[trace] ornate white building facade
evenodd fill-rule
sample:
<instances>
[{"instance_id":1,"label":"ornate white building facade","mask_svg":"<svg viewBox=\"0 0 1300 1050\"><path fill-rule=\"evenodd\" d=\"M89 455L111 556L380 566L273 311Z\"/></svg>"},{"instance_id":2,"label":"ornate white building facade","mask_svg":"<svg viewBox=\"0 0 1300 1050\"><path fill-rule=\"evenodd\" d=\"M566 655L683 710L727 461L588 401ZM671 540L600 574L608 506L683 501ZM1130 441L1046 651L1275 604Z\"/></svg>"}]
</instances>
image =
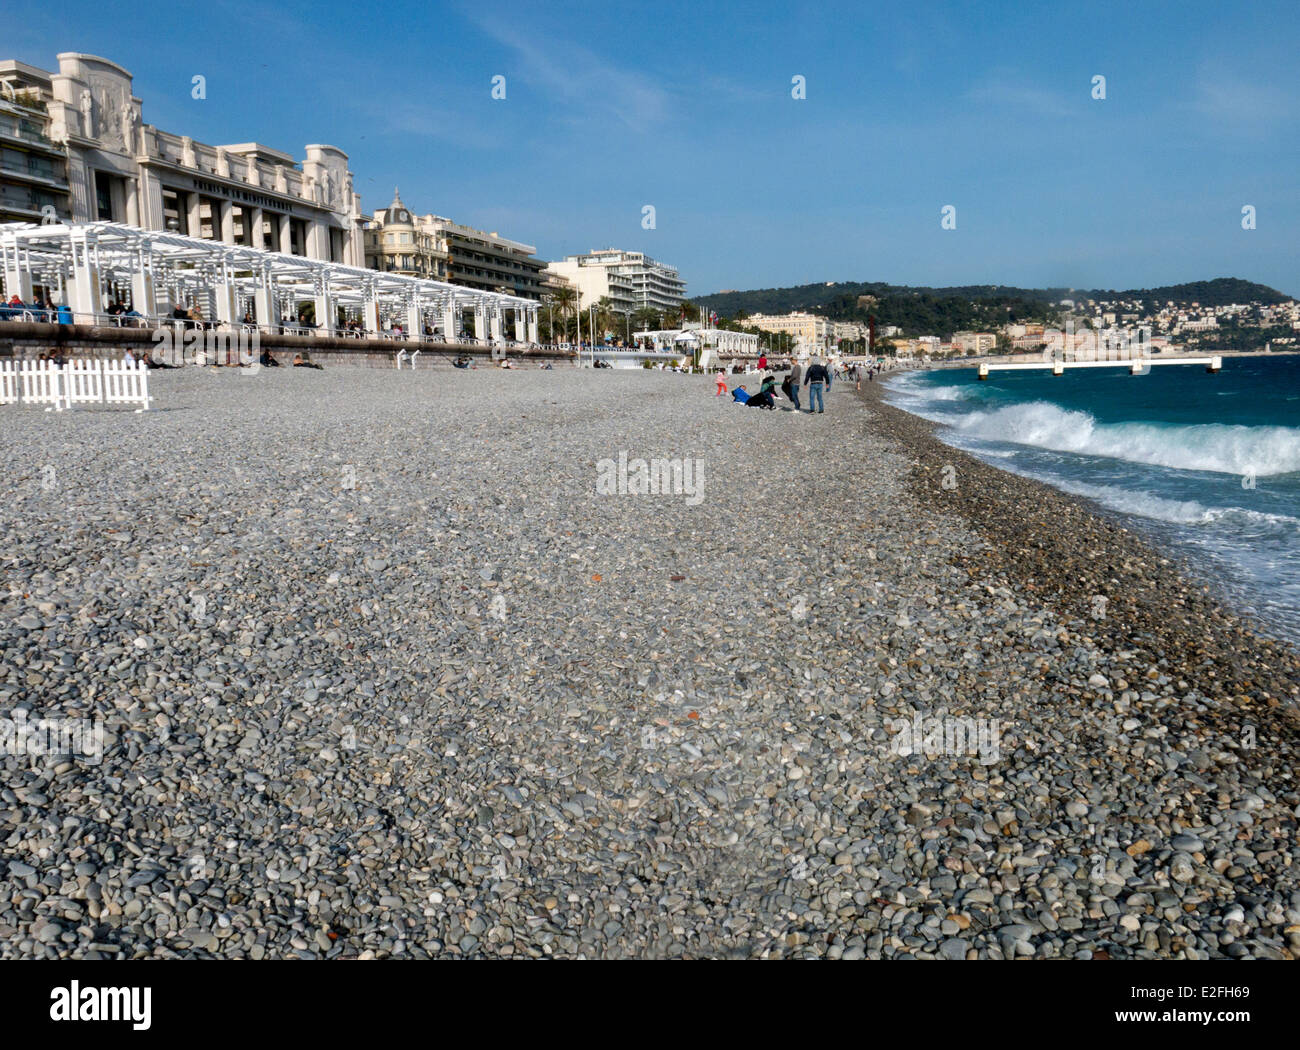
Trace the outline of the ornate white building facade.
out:
<instances>
[{"instance_id":1,"label":"ornate white building facade","mask_svg":"<svg viewBox=\"0 0 1300 1050\"><path fill-rule=\"evenodd\" d=\"M56 207L53 219L78 223L108 221L356 266L363 265L359 196L355 191L346 153L331 145L308 145L300 164L290 155L253 142L215 147L145 124L142 101L133 94L133 77L127 70L104 58L69 51L58 55L59 71L49 73L18 62L0 62L0 82L41 106L42 136L66 153L66 207Z\"/></svg>"}]
</instances>

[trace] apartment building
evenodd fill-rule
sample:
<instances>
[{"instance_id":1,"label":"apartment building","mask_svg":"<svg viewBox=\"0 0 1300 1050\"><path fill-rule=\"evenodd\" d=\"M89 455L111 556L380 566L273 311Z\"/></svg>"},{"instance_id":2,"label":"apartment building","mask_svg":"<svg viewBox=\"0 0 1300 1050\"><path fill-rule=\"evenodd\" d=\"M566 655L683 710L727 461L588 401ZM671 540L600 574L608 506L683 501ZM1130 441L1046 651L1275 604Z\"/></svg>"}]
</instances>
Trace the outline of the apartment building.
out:
<instances>
[{"instance_id":1,"label":"apartment building","mask_svg":"<svg viewBox=\"0 0 1300 1050\"><path fill-rule=\"evenodd\" d=\"M549 279L561 281L577 290L579 298L579 309L585 309L597 303L603 298L607 298L616 313L631 314L639 308L632 276L618 268L595 261L584 261L586 257L571 256L562 261L549 263L546 272Z\"/></svg>"},{"instance_id":2,"label":"apartment building","mask_svg":"<svg viewBox=\"0 0 1300 1050\"><path fill-rule=\"evenodd\" d=\"M397 189L390 205L361 220L364 240L364 265L370 269L434 279L486 291L503 292L539 301L543 293L545 262L535 257L536 248L492 232L482 231L433 214L416 215L402 201Z\"/></svg>"},{"instance_id":3,"label":"apartment building","mask_svg":"<svg viewBox=\"0 0 1300 1050\"><path fill-rule=\"evenodd\" d=\"M401 200L399 191L395 188L393 201L387 208L377 210L374 215L361 218L365 267L385 272L445 281L447 277L448 252L433 232L417 219Z\"/></svg>"},{"instance_id":4,"label":"apartment building","mask_svg":"<svg viewBox=\"0 0 1300 1050\"><path fill-rule=\"evenodd\" d=\"M996 346L996 337L995 333L979 332L958 332L953 334L952 343L956 352L964 354L985 354L993 352Z\"/></svg>"},{"instance_id":5,"label":"apartment building","mask_svg":"<svg viewBox=\"0 0 1300 1050\"><path fill-rule=\"evenodd\" d=\"M593 251L582 255L570 255L561 261L550 263L547 269L568 280L579 289L584 307L607 295L618 312L633 312L638 309L647 308L662 312L677 310L685 299L686 286L676 268L653 259L643 253L610 248Z\"/></svg>"},{"instance_id":6,"label":"apartment building","mask_svg":"<svg viewBox=\"0 0 1300 1050\"><path fill-rule=\"evenodd\" d=\"M19 62L0 63L0 222L67 221L71 216L71 198L65 149L50 138L50 119L47 104L39 89L43 72Z\"/></svg>"}]
</instances>

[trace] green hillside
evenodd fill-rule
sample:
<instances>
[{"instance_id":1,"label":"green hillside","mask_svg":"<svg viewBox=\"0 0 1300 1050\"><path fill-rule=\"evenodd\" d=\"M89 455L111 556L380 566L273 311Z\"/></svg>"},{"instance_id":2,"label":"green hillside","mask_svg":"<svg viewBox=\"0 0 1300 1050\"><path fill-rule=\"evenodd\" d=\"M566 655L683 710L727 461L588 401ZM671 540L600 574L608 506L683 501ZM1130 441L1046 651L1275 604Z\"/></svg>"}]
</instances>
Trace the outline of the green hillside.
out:
<instances>
[{"instance_id":1,"label":"green hillside","mask_svg":"<svg viewBox=\"0 0 1300 1050\"><path fill-rule=\"evenodd\" d=\"M996 285L963 286L939 288L899 286L876 282L843 282L810 284L793 287L724 292L696 298L694 302L726 319L757 313L783 313L795 310L815 312L836 320L866 321L872 315L880 326L896 325L909 335L988 329L1013 321L1053 322L1060 318L1060 300L1143 300L1143 312L1163 307L1166 302L1212 306L1251 302L1274 304L1286 301L1289 297L1267 286L1234 278L1220 278L1149 289L1114 290L1030 289Z\"/></svg>"}]
</instances>

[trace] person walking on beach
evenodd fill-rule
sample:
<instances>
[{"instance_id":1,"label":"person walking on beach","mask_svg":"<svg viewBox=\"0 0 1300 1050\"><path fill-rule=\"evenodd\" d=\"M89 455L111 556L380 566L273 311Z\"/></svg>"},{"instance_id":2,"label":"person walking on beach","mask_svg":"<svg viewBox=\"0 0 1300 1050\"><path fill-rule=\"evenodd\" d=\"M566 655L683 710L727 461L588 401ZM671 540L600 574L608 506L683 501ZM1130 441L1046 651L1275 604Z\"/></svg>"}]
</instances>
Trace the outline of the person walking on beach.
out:
<instances>
[{"instance_id":1,"label":"person walking on beach","mask_svg":"<svg viewBox=\"0 0 1300 1050\"><path fill-rule=\"evenodd\" d=\"M809 415L815 411L819 413L824 413L823 390L823 383L829 389L830 375L827 369L820 359L817 359L808 369L804 377L804 385L809 386Z\"/></svg>"},{"instance_id":2,"label":"person walking on beach","mask_svg":"<svg viewBox=\"0 0 1300 1050\"><path fill-rule=\"evenodd\" d=\"M796 412L801 411L799 396L800 384L802 376L802 371L797 359L791 358L791 364L789 377L790 393L790 398Z\"/></svg>"}]
</instances>

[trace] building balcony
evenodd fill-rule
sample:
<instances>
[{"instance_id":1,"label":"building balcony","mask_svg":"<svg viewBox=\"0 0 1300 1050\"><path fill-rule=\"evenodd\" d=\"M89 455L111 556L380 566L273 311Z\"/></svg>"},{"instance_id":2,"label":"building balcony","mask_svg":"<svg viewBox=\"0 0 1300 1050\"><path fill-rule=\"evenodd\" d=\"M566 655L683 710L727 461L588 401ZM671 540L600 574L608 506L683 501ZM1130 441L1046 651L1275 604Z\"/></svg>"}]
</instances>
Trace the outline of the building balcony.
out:
<instances>
[{"instance_id":1,"label":"building balcony","mask_svg":"<svg viewBox=\"0 0 1300 1050\"><path fill-rule=\"evenodd\" d=\"M24 166L0 162L0 176L6 176L37 184L65 193L69 192L69 186L66 176L48 172L30 165Z\"/></svg>"},{"instance_id":2,"label":"building balcony","mask_svg":"<svg viewBox=\"0 0 1300 1050\"><path fill-rule=\"evenodd\" d=\"M13 123L0 120L0 140L20 143L27 146L34 146L46 153L58 156L64 156L63 147L55 144L42 133L23 128L19 125Z\"/></svg>"}]
</instances>

